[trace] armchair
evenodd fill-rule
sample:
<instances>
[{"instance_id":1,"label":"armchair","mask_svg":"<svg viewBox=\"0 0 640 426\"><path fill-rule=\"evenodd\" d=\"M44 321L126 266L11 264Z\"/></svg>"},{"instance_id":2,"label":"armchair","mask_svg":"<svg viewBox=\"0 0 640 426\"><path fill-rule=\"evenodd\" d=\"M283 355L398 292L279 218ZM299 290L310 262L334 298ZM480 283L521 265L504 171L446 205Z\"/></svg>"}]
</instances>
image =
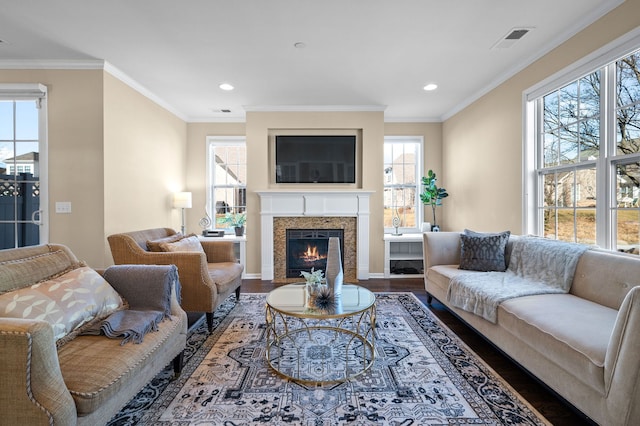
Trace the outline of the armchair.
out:
<instances>
[{"instance_id":1,"label":"armchair","mask_svg":"<svg viewBox=\"0 0 640 426\"><path fill-rule=\"evenodd\" d=\"M213 312L234 290L237 301L240 295L241 277L244 266L238 263L234 253L232 242L222 241L200 241L203 251L185 251L163 252L150 251L148 242L169 241L179 239L180 235L170 228L155 228L145 230L109 235L108 240L113 258L115 264L148 264L165 265L172 264L177 266L180 281L182 288L182 296L181 305L184 310L190 312L205 312L209 331L213 329Z\"/></svg>"}]
</instances>

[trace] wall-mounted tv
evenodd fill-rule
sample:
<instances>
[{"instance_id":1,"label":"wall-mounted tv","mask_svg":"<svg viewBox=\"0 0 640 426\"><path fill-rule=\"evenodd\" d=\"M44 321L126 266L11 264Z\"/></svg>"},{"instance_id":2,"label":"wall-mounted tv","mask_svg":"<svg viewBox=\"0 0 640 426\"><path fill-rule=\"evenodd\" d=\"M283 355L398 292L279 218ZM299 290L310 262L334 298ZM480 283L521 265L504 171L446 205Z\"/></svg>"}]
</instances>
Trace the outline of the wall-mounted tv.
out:
<instances>
[{"instance_id":1,"label":"wall-mounted tv","mask_svg":"<svg viewBox=\"0 0 640 426\"><path fill-rule=\"evenodd\" d=\"M356 135L275 135L275 183L338 183L351 184L356 182Z\"/></svg>"}]
</instances>

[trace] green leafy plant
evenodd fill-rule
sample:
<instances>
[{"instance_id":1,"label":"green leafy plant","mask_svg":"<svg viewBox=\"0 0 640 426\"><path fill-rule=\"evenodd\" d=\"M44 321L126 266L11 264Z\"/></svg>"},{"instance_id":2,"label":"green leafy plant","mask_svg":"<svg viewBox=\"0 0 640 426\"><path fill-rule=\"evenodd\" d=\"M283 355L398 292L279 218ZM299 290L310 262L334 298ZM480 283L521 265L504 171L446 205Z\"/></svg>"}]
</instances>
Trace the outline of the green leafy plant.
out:
<instances>
[{"instance_id":1,"label":"green leafy plant","mask_svg":"<svg viewBox=\"0 0 640 426\"><path fill-rule=\"evenodd\" d=\"M422 184L424 187L423 191L420 195L421 200L424 205L429 205L432 207L433 217L433 226L437 226L436 215L436 207L442 204L442 199L448 197L448 194L445 188L439 188L436 184L437 180L436 175L432 170L429 170L427 176L422 176Z\"/></svg>"},{"instance_id":2,"label":"green leafy plant","mask_svg":"<svg viewBox=\"0 0 640 426\"><path fill-rule=\"evenodd\" d=\"M310 284L321 284L324 280L324 274L322 270L320 269L315 271L313 267L310 272L301 271L300 275L304 277L306 282Z\"/></svg>"},{"instance_id":3,"label":"green leafy plant","mask_svg":"<svg viewBox=\"0 0 640 426\"><path fill-rule=\"evenodd\" d=\"M224 217L223 217L218 220L220 224L225 224L231 227L238 228L243 227L246 222L246 213L237 213L227 212Z\"/></svg>"}]
</instances>

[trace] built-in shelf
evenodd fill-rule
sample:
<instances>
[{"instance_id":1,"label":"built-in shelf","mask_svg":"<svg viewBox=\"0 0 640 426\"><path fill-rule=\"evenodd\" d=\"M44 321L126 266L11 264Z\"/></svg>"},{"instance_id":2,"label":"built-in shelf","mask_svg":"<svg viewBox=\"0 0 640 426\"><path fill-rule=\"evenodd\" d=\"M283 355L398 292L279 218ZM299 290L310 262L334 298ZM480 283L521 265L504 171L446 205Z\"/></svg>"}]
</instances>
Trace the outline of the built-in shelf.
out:
<instances>
[{"instance_id":1,"label":"built-in shelf","mask_svg":"<svg viewBox=\"0 0 640 426\"><path fill-rule=\"evenodd\" d=\"M423 276L423 233L412 233L399 235L387 234L384 235L385 250L384 275L385 278L409 277L418 277Z\"/></svg>"}]
</instances>

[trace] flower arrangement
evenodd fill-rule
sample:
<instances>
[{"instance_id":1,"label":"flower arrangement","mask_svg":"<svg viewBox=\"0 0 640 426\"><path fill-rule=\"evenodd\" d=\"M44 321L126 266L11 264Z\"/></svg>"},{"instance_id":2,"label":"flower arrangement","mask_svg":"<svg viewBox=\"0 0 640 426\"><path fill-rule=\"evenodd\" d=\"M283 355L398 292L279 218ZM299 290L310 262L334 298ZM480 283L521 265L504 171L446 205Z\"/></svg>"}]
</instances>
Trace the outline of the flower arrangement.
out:
<instances>
[{"instance_id":1,"label":"flower arrangement","mask_svg":"<svg viewBox=\"0 0 640 426\"><path fill-rule=\"evenodd\" d=\"M300 275L304 277L306 282L309 284L322 284L324 281L324 274L322 270L320 269L315 271L313 267L310 272L301 271Z\"/></svg>"}]
</instances>

